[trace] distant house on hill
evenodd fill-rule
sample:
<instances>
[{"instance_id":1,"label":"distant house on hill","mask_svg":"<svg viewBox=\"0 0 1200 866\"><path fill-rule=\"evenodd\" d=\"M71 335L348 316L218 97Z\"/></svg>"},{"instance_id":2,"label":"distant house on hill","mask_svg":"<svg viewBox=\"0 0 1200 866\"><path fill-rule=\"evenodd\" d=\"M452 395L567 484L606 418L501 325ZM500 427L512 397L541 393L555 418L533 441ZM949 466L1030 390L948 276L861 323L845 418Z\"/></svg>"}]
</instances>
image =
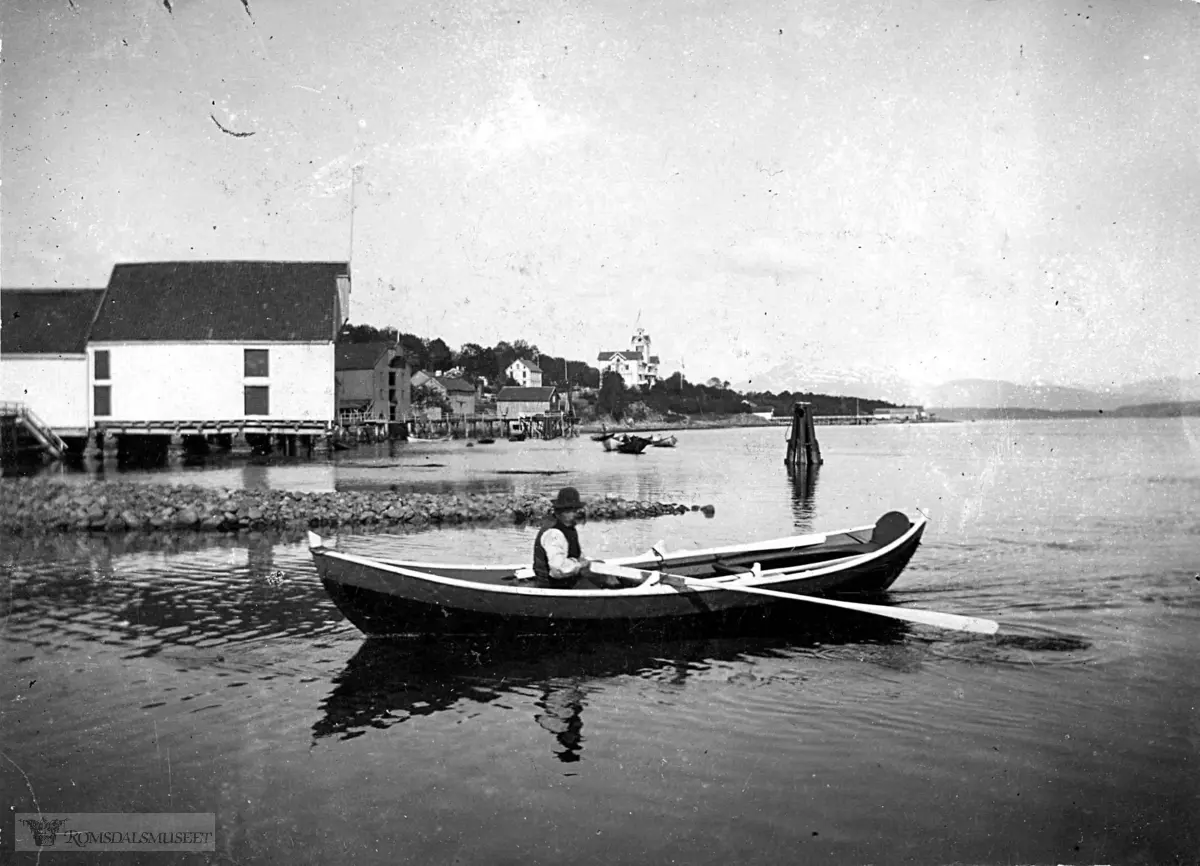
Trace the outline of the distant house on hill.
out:
<instances>
[{"instance_id":1,"label":"distant house on hill","mask_svg":"<svg viewBox=\"0 0 1200 866\"><path fill-rule=\"evenodd\" d=\"M651 337L639 328L631 340L631 349L616 351L603 351L597 356L602 378L605 372L615 372L620 374L626 386L648 388L655 384L659 379L659 357L650 354Z\"/></svg>"},{"instance_id":2,"label":"distant house on hill","mask_svg":"<svg viewBox=\"0 0 1200 866\"><path fill-rule=\"evenodd\" d=\"M505 372L510 377L521 387L541 387L543 380L543 372L537 364L530 360L519 358L509 365Z\"/></svg>"},{"instance_id":3,"label":"distant house on hill","mask_svg":"<svg viewBox=\"0 0 1200 866\"><path fill-rule=\"evenodd\" d=\"M344 424L358 421L397 422L406 420L411 411L410 372L406 361L396 345L386 342L344 343L337 346L335 373L337 384L339 419Z\"/></svg>"},{"instance_id":4,"label":"distant house on hill","mask_svg":"<svg viewBox=\"0 0 1200 866\"><path fill-rule=\"evenodd\" d=\"M88 333L104 293L104 289L0 289L0 308L3 312L3 327L0 333L0 400L24 404L60 437L85 437L90 427L89 377L87 347Z\"/></svg>"},{"instance_id":5,"label":"distant house on hill","mask_svg":"<svg viewBox=\"0 0 1200 866\"><path fill-rule=\"evenodd\" d=\"M335 342L339 328L347 320L350 288L349 268L346 262L180 261L116 264L90 333L88 351L92 385L91 414L95 427L168 432L174 427L237 426L247 432L325 433L336 417Z\"/></svg>"},{"instance_id":6,"label":"distant house on hill","mask_svg":"<svg viewBox=\"0 0 1200 866\"><path fill-rule=\"evenodd\" d=\"M774 409L769 406L761 406L747 400L742 400L740 404L741 408L744 413L767 419L774 417Z\"/></svg>"},{"instance_id":7,"label":"distant house on hill","mask_svg":"<svg viewBox=\"0 0 1200 866\"><path fill-rule=\"evenodd\" d=\"M556 388L552 386L529 387L507 386L499 391L496 397L496 412L500 418L514 418L527 417L559 411L560 400Z\"/></svg>"}]
</instances>

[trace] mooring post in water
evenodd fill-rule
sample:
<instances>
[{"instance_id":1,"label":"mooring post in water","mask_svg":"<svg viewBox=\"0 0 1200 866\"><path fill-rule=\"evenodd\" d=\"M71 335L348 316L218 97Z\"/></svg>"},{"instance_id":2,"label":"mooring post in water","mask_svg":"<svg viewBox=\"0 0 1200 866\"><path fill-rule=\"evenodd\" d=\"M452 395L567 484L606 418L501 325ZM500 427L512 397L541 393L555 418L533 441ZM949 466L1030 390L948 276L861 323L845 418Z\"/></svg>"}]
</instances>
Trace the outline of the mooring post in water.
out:
<instances>
[{"instance_id":1,"label":"mooring post in water","mask_svg":"<svg viewBox=\"0 0 1200 866\"><path fill-rule=\"evenodd\" d=\"M785 463L792 467L804 465L820 465L822 461L816 435L813 417L809 403L796 402L793 407L793 413Z\"/></svg>"}]
</instances>

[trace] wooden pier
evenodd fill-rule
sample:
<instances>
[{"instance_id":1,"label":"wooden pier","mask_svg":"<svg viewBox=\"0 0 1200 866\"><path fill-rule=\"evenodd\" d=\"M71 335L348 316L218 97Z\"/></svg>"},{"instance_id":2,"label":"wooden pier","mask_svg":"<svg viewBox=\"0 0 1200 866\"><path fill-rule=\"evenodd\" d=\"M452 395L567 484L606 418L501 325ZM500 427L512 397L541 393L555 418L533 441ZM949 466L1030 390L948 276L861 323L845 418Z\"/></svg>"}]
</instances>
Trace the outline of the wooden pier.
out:
<instances>
[{"instance_id":1,"label":"wooden pier","mask_svg":"<svg viewBox=\"0 0 1200 866\"><path fill-rule=\"evenodd\" d=\"M878 419L871 415L827 415L823 416L814 416L814 423L817 425L851 425L855 426L866 425L878 422Z\"/></svg>"},{"instance_id":2,"label":"wooden pier","mask_svg":"<svg viewBox=\"0 0 1200 866\"><path fill-rule=\"evenodd\" d=\"M507 417L493 415L447 416L439 419L415 418L408 422L409 436L420 438L451 438L460 439L503 438L552 439L578 436L578 420L576 415L561 413L548 413L531 416Z\"/></svg>"}]
</instances>

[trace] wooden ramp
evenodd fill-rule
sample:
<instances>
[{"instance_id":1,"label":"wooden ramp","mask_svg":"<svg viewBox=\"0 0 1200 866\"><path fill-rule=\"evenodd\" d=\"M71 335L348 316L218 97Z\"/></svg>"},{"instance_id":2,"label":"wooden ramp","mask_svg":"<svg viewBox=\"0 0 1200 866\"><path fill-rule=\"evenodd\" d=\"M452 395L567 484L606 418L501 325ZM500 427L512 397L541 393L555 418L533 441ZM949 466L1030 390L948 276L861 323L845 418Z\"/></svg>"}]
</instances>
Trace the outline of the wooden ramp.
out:
<instances>
[{"instance_id":1,"label":"wooden ramp","mask_svg":"<svg viewBox=\"0 0 1200 866\"><path fill-rule=\"evenodd\" d=\"M55 459L60 458L66 450L66 443L24 403L12 402L1 402L0 407L0 447L4 463L15 462L35 455L48 456Z\"/></svg>"}]
</instances>

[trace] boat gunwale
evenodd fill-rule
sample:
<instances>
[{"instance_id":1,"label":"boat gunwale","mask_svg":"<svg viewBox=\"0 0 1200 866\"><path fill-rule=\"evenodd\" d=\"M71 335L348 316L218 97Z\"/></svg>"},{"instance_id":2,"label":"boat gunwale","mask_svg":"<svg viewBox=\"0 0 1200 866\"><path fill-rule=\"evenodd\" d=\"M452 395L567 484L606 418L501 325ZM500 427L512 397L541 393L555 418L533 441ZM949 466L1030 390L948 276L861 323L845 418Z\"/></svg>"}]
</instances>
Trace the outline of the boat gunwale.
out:
<instances>
[{"instance_id":1,"label":"boat gunwale","mask_svg":"<svg viewBox=\"0 0 1200 866\"><path fill-rule=\"evenodd\" d=\"M831 536L846 535L875 529L875 523L851 528L836 530L825 533L810 533L805 535L789 536L766 540L762 543L767 547L757 548L751 544L731 545L691 550L677 550L666 554L665 559L698 557L732 553L751 553L760 550L774 549L769 545L782 545L786 542L796 542L795 546L815 546L825 543ZM418 568L425 567L472 571L513 570L529 568L529 562L510 564L502 563L482 565L477 563L434 562L383 558L378 558L374 561ZM641 554L624 555L603 560L608 563L617 564L637 562L658 556L651 549ZM336 547L323 547L311 549L336 550ZM926 522L922 516L919 521ZM806 544L800 543L808 539Z\"/></svg>"},{"instance_id":2,"label":"boat gunwale","mask_svg":"<svg viewBox=\"0 0 1200 866\"><path fill-rule=\"evenodd\" d=\"M682 591L660 581L648 586L644 584L618 589L557 589L548 587L509 585L469 581L421 571L401 565L322 547L311 548L312 553L363 567L380 570L424 582L486 594L545 597L564 599L612 599L617 592L622 597L699 594L718 592L731 587L765 587L815 578L857 567L885 557L907 542L927 525L928 519L921 515L899 538L877 550L839 560L831 564L797 573L794 566L764 571L749 579L735 577L713 582L711 586L693 585ZM640 559L625 557L635 562ZM651 567L642 571L655 571ZM615 564L617 560L605 560Z\"/></svg>"}]
</instances>

